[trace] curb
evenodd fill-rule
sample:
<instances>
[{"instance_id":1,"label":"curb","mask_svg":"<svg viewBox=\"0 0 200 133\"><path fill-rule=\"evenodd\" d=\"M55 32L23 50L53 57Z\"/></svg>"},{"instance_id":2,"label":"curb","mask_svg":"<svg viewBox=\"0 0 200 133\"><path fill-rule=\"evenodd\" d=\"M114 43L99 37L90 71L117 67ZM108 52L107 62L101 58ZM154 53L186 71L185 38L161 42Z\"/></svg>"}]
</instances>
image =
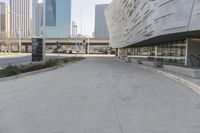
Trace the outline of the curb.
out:
<instances>
[{"instance_id":1,"label":"curb","mask_svg":"<svg viewBox=\"0 0 200 133\"><path fill-rule=\"evenodd\" d=\"M137 65L140 67L144 69L152 72L157 73L164 76L176 81L190 88L200 95L200 86L192 82L190 82L190 81L174 75L169 73L158 70L153 68L142 65Z\"/></svg>"},{"instance_id":2,"label":"curb","mask_svg":"<svg viewBox=\"0 0 200 133\"><path fill-rule=\"evenodd\" d=\"M56 67L52 67L44 69L43 69L36 71L25 73L24 73L17 75L3 78L0 78L0 82L5 81L16 79L24 77L29 76L40 73L45 72L46 72L57 69L61 66L54 66Z\"/></svg>"}]
</instances>

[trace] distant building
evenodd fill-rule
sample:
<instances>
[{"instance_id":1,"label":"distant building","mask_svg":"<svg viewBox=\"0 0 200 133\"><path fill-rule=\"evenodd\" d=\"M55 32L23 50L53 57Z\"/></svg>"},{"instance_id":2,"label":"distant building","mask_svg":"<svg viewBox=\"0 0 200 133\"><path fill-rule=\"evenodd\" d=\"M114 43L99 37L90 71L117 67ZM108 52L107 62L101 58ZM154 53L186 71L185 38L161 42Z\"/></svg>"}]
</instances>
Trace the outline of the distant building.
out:
<instances>
[{"instance_id":1,"label":"distant building","mask_svg":"<svg viewBox=\"0 0 200 133\"><path fill-rule=\"evenodd\" d=\"M0 5L0 31L1 33L5 31L5 5L7 5L3 2L1 2Z\"/></svg>"},{"instance_id":2,"label":"distant building","mask_svg":"<svg viewBox=\"0 0 200 133\"><path fill-rule=\"evenodd\" d=\"M23 38L27 38L31 36L31 21L30 14L32 7L32 0L10 0L10 19L11 23L10 26L11 36L13 37L17 37L21 32L21 37Z\"/></svg>"},{"instance_id":3,"label":"distant building","mask_svg":"<svg viewBox=\"0 0 200 133\"><path fill-rule=\"evenodd\" d=\"M42 31L43 15L43 3L38 3L38 0L33 0L32 6L33 4L32 15L32 35L33 37L37 37L42 36Z\"/></svg>"},{"instance_id":4,"label":"distant building","mask_svg":"<svg viewBox=\"0 0 200 133\"><path fill-rule=\"evenodd\" d=\"M42 28L43 24L43 6L44 4L43 3L39 3L38 6L38 22L39 28L39 32L38 36L42 36L43 34Z\"/></svg>"},{"instance_id":5,"label":"distant building","mask_svg":"<svg viewBox=\"0 0 200 133\"><path fill-rule=\"evenodd\" d=\"M39 36L39 30L40 26L39 21L39 13L38 9L39 3L38 5L38 0L33 0L32 3L32 36L35 37L35 36Z\"/></svg>"},{"instance_id":6,"label":"distant building","mask_svg":"<svg viewBox=\"0 0 200 133\"><path fill-rule=\"evenodd\" d=\"M10 31L10 20L9 15L10 17L9 12L9 5L5 5L7 4L3 2L0 2L0 34L4 36L5 37L9 37Z\"/></svg>"},{"instance_id":7,"label":"distant building","mask_svg":"<svg viewBox=\"0 0 200 133\"><path fill-rule=\"evenodd\" d=\"M109 38L109 34L107 25L104 10L105 12L105 10L108 5L109 4L103 4L101 5L96 5L95 8L95 28L94 37L97 38L103 38L101 39L105 38Z\"/></svg>"},{"instance_id":8,"label":"distant building","mask_svg":"<svg viewBox=\"0 0 200 133\"><path fill-rule=\"evenodd\" d=\"M45 30L45 36L48 38L68 38L70 37L71 29L71 0L46 0L45 11L45 17L46 15L45 23L46 21Z\"/></svg>"},{"instance_id":9,"label":"distant building","mask_svg":"<svg viewBox=\"0 0 200 133\"><path fill-rule=\"evenodd\" d=\"M92 34L92 38L94 38L94 31Z\"/></svg>"},{"instance_id":10,"label":"distant building","mask_svg":"<svg viewBox=\"0 0 200 133\"><path fill-rule=\"evenodd\" d=\"M78 34L77 33L77 38L87 38L87 36L86 35Z\"/></svg>"},{"instance_id":11,"label":"distant building","mask_svg":"<svg viewBox=\"0 0 200 133\"><path fill-rule=\"evenodd\" d=\"M78 37L77 36L77 25L73 20L72 22L72 38Z\"/></svg>"}]
</instances>

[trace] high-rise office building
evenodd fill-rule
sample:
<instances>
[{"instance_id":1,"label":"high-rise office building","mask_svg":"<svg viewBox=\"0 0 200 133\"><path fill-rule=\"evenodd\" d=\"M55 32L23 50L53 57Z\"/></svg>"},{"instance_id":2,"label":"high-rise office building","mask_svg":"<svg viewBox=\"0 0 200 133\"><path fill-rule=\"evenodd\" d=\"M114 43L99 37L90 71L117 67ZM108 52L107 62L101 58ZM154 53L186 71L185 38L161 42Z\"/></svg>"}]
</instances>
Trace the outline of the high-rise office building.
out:
<instances>
[{"instance_id":1,"label":"high-rise office building","mask_svg":"<svg viewBox=\"0 0 200 133\"><path fill-rule=\"evenodd\" d=\"M45 23L46 21L45 30L45 37L50 38L68 38L70 37L71 29L71 0L46 0L45 9Z\"/></svg>"},{"instance_id":2,"label":"high-rise office building","mask_svg":"<svg viewBox=\"0 0 200 133\"><path fill-rule=\"evenodd\" d=\"M95 8L95 28L94 37L97 38L109 38L109 34L106 21L105 14L104 12L106 8L108 5L109 4L103 4L99 5L96 5Z\"/></svg>"},{"instance_id":3,"label":"high-rise office building","mask_svg":"<svg viewBox=\"0 0 200 133\"><path fill-rule=\"evenodd\" d=\"M5 11L6 3L2 2L0 4L0 34L4 34L3 33L5 30Z\"/></svg>"},{"instance_id":4,"label":"high-rise office building","mask_svg":"<svg viewBox=\"0 0 200 133\"><path fill-rule=\"evenodd\" d=\"M0 3L0 32L1 36L8 37L9 37L10 22L9 19L10 21L9 14L9 5L5 4L7 3L1 2Z\"/></svg>"},{"instance_id":5,"label":"high-rise office building","mask_svg":"<svg viewBox=\"0 0 200 133\"><path fill-rule=\"evenodd\" d=\"M42 32L43 16L43 3L38 3L38 0L33 0L32 7L32 37L38 37L42 36Z\"/></svg>"},{"instance_id":6,"label":"high-rise office building","mask_svg":"<svg viewBox=\"0 0 200 133\"><path fill-rule=\"evenodd\" d=\"M77 26L76 22L72 21L72 38L78 37L77 36Z\"/></svg>"},{"instance_id":7,"label":"high-rise office building","mask_svg":"<svg viewBox=\"0 0 200 133\"><path fill-rule=\"evenodd\" d=\"M39 3L38 6L38 22L39 28L39 32L38 36L42 36L43 34L42 30L43 20L43 8L44 4L43 3Z\"/></svg>"},{"instance_id":8,"label":"high-rise office building","mask_svg":"<svg viewBox=\"0 0 200 133\"><path fill-rule=\"evenodd\" d=\"M39 15L38 11L38 7L39 3L38 5L38 0L33 0L32 3L32 36L35 37L39 35L39 16L37 15Z\"/></svg>"},{"instance_id":9,"label":"high-rise office building","mask_svg":"<svg viewBox=\"0 0 200 133\"><path fill-rule=\"evenodd\" d=\"M32 6L32 0L10 0L10 10L11 18L10 16L11 25L10 23L11 31L11 36L13 37L17 37L20 33L22 38L27 38L31 36L31 23L30 19Z\"/></svg>"}]
</instances>

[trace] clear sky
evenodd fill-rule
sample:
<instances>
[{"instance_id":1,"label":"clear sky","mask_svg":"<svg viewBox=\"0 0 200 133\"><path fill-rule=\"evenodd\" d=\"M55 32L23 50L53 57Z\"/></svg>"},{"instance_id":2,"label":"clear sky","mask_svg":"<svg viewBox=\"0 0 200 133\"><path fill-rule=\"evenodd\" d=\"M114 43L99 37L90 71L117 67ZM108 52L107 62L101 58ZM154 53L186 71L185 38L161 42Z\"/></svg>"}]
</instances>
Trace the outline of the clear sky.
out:
<instances>
[{"instance_id":1,"label":"clear sky","mask_svg":"<svg viewBox=\"0 0 200 133\"><path fill-rule=\"evenodd\" d=\"M92 35L93 31L94 31L95 9L95 5L98 4L107 4L111 2L113 0L72 0L72 21L75 21L77 23L78 27L78 33L80 33L81 29L81 8L82 10L82 33L86 35ZM0 0L0 2L7 1L7 2L10 0ZM38 0L41 1L43 0Z\"/></svg>"}]
</instances>

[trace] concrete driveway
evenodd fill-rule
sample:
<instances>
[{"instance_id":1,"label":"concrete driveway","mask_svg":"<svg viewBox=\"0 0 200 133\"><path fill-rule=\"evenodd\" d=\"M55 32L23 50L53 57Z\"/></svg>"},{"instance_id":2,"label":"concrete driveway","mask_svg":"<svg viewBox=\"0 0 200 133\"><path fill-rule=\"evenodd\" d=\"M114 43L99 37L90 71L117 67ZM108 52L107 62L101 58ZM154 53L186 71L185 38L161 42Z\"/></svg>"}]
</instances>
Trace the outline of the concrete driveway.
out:
<instances>
[{"instance_id":1,"label":"concrete driveway","mask_svg":"<svg viewBox=\"0 0 200 133\"><path fill-rule=\"evenodd\" d=\"M122 62L112 58L89 58L77 63L68 65L60 69L14 80L0 82L0 133L200 133L200 96L190 89L174 81L169 79L145 70L135 65Z\"/></svg>"}]
</instances>

